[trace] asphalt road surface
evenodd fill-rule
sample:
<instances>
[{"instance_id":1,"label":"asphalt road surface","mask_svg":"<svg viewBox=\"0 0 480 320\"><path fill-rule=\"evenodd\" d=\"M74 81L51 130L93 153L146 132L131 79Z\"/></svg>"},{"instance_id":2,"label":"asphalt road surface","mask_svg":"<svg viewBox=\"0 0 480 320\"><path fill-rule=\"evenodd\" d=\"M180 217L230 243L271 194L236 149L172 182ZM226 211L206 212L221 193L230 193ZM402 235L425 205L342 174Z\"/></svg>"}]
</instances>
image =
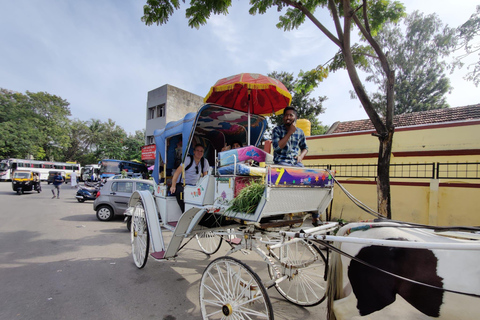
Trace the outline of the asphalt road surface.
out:
<instances>
[{"instance_id":1,"label":"asphalt road surface","mask_svg":"<svg viewBox=\"0 0 480 320\"><path fill-rule=\"evenodd\" d=\"M199 303L199 284L202 273L210 261L225 254L229 247L224 243L220 251L210 257L199 251L195 240L180 251L176 261L157 262L150 258L145 268L140 270L135 267L131 255L130 236L121 216L110 222L101 222L96 219L92 201L78 203L74 197L76 191L68 185L62 185L60 199L52 199L51 187L42 182L43 193L29 192L19 196L11 190L11 182L1 182L0 189L0 320L31 319L39 320L68 319L101 319L105 320L160 319L164 320L201 319ZM286 301L273 288L268 291L273 307L276 319L326 319L326 302L311 308L298 307ZM233 255L245 262L257 272L261 279L268 279L266 264L254 253L247 255L237 253Z\"/></svg>"}]
</instances>

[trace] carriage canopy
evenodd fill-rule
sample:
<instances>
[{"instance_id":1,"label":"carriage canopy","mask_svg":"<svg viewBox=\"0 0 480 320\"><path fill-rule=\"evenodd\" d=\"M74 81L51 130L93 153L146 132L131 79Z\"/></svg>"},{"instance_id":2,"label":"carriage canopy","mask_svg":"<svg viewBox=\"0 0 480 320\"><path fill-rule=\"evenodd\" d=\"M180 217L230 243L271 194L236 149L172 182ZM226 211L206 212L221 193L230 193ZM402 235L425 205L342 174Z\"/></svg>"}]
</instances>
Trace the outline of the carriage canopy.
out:
<instances>
[{"instance_id":1,"label":"carriage canopy","mask_svg":"<svg viewBox=\"0 0 480 320\"><path fill-rule=\"evenodd\" d=\"M239 141L245 146L247 139L248 117L246 112L231 109L212 104L206 104L200 108L197 113L189 113L182 119L167 123L164 129L158 129L154 131L156 150L155 167L153 172L153 176L157 184L159 181L160 159L167 164L167 168L173 164L169 156L176 147L178 142L181 142L182 148L181 158L183 163L186 156L197 143L204 145L205 149L205 156L212 166L214 162L214 155L215 151L220 152L222 147L226 144L230 144L234 141ZM262 115L251 115L250 123L251 135L251 140L256 147L261 143L261 139L267 127L267 121Z\"/></svg>"}]
</instances>

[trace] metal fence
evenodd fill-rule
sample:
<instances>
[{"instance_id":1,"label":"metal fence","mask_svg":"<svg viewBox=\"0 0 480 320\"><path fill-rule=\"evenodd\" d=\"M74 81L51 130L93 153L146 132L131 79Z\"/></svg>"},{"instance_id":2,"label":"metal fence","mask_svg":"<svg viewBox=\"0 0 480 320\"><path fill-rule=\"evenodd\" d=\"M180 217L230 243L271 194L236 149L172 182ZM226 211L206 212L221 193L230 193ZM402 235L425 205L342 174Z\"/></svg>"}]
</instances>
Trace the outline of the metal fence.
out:
<instances>
[{"instance_id":1,"label":"metal fence","mask_svg":"<svg viewBox=\"0 0 480 320\"><path fill-rule=\"evenodd\" d=\"M434 162L430 163L412 163L390 164L390 178L429 179L480 179L480 163L437 163ZM335 176L337 177L373 178L377 178L377 164L344 164L342 165L336 164L334 165L327 165L327 168L335 171ZM314 165L306 165L309 167L317 168L320 166Z\"/></svg>"}]
</instances>

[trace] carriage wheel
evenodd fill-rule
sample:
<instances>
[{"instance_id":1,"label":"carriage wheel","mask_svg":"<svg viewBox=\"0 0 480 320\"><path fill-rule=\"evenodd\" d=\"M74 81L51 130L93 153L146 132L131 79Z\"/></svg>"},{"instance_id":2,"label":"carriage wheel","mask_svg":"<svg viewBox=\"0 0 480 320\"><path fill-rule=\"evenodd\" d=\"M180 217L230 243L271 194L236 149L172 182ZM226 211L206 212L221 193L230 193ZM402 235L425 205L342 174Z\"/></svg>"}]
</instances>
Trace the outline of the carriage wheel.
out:
<instances>
[{"instance_id":1,"label":"carriage wheel","mask_svg":"<svg viewBox=\"0 0 480 320\"><path fill-rule=\"evenodd\" d=\"M220 237L216 235L211 231L206 231L208 232L203 232L195 235L199 246L204 253L208 255L211 255L215 253L220 249L221 245L223 239Z\"/></svg>"},{"instance_id":2,"label":"carriage wheel","mask_svg":"<svg viewBox=\"0 0 480 320\"><path fill-rule=\"evenodd\" d=\"M257 274L252 269L242 262L232 257L220 257L211 262L204 271L201 279L200 290L200 302L203 319L266 319L273 320L274 318L272 306L266 290Z\"/></svg>"},{"instance_id":3,"label":"carriage wheel","mask_svg":"<svg viewBox=\"0 0 480 320\"><path fill-rule=\"evenodd\" d=\"M140 269L144 267L146 263L148 258L149 248L149 236L148 229L145 212L142 202L138 201L135 206L132 216L131 223L131 234L132 254L134 261L135 265Z\"/></svg>"},{"instance_id":4,"label":"carriage wheel","mask_svg":"<svg viewBox=\"0 0 480 320\"><path fill-rule=\"evenodd\" d=\"M282 275L287 275L288 278L276 284L277 291L287 300L297 305L304 306L314 306L319 304L325 299L326 285L326 258L319 248L307 241L301 240L270 250L270 254L275 257L281 262L276 264ZM274 272L271 265L268 265L269 276L274 279Z\"/></svg>"}]
</instances>

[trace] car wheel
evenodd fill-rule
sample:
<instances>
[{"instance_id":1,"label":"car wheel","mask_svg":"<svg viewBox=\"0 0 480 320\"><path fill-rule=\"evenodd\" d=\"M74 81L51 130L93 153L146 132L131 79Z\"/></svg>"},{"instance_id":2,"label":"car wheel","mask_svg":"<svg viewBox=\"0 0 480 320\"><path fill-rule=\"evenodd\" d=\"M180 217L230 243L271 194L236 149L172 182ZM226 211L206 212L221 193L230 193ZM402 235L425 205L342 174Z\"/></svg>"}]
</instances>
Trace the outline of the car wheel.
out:
<instances>
[{"instance_id":1,"label":"car wheel","mask_svg":"<svg viewBox=\"0 0 480 320\"><path fill-rule=\"evenodd\" d=\"M85 199L78 199L77 197L77 201L81 203L85 202Z\"/></svg>"},{"instance_id":2,"label":"car wheel","mask_svg":"<svg viewBox=\"0 0 480 320\"><path fill-rule=\"evenodd\" d=\"M98 207L96 213L97 219L101 221L109 221L113 219L114 215L112 208L106 205L102 205Z\"/></svg>"}]
</instances>

